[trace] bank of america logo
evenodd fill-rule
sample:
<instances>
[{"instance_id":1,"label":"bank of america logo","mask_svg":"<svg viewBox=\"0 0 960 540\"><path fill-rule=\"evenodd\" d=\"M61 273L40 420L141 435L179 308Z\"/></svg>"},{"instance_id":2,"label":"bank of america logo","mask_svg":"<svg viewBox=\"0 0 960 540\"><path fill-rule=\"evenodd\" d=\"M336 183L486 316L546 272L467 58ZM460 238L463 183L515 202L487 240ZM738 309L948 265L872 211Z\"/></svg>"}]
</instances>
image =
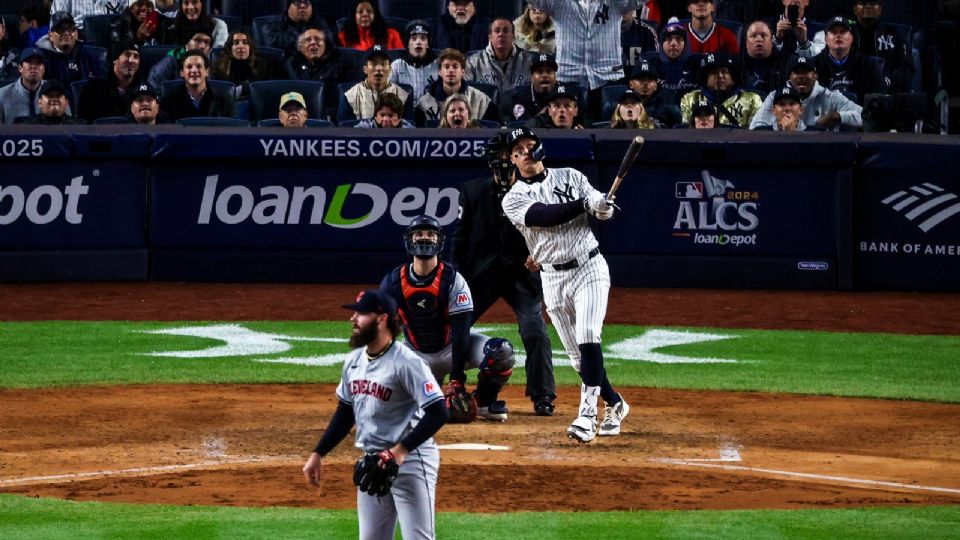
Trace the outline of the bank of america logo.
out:
<instances>
[{"instance_id":1,"label":"bank of america logo","mask_svg":"<svg viewBox=\"0 0 960 540\"><path fill-rule=\"evenodd\" d=\"M942 187L929 183L924 183L893 194L882 200L883 204L890 206L893 210L901 214L926 233L954 215L960 213L960 203L956 194L945 191Z\"/></svg>"}]
</instances>

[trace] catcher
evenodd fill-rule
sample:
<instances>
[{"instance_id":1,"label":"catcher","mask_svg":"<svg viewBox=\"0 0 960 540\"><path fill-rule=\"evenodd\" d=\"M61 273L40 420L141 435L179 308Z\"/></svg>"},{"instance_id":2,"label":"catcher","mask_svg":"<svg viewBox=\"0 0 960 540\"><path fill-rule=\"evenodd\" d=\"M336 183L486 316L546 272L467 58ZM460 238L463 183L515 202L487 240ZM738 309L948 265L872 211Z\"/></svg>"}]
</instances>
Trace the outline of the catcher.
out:
<instances>
[{"instance_id":1,"label":"catcher","mask_svg":"<svg viewBox=\"0 0 960 540\"><path fill-rule=\"evenodd\" d=\"M308 483L320 487L322 458L336 447L356 424L356 446L366 453L355 465L354 483L358 486L357 505L360 539L393 540L398 517L403 538L435 538L434 505L439 465L439 451L432 437L447 420L447 411L440 387L427 365L409 349L396 343L400 330L396 304L390 296L376 290L362 291L354 303L342 306L353 311L350 344L354 348L344 363L341 380L336 391L339 404L329 424L303 468L303 473Z\"/></svg>"},{"instance_id":2,"label":"catcher","mask_svg":"<svg viewBox=\"0 0 960 540\"><path fill-rule=\"evenodd\" d=\"M508 409L504 401L496 398L510 377L514 363L513 347L507 340L470 332L471 314L474 307L471 291L465 279L453 266L439 258L444 242L444 234L438 221L434 217L424 215L413 218L403 237L408 254L414 259L391 270L381 282L380 289L396 301L405 336L404 345L425 361L440 383L449 373L450 383L445 390L451 422L468 423L478 416L490 421L507 421ZM467 393L465 369L478 367L477 386L475 393Z\"/></svg>"}]
</instances>

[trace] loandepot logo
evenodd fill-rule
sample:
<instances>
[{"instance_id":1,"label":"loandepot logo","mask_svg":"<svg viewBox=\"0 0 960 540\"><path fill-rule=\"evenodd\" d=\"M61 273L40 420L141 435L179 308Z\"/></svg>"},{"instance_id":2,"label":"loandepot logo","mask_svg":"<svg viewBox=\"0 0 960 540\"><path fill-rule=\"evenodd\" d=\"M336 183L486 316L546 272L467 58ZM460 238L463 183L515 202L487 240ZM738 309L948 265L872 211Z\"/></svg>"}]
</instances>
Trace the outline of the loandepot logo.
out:
<instances>
[{"instance_id":1,"label":"loandepot logo","mask_svg":"<svg viewBox=\"0 0 960 540\"><path fill-rule=\"evenodd\" d=\"M297 225L303 223L314 225L322 224L341 229L357 229L371 224L388 214L396 224L405 226L417 215L426 214L435 216L443 227L452 223L457 217L459 191L456 187L422 189L415 187L403 187L391 198L383 188L369 183L344 184L337 186L332 195L320 186L295 186L267 185L256 191L242 184L220 185L218 174L206 177L197 219L199 225L219 224L234 225L250 222L257 225ZM354 217L344 217L343 210L349 197L356 200L351 205L367 210Z\"/></svg>"},{"instance_id":2,"label":"loandepot logo","mask_svg":"<svg viewBox=\"0 0 960 540\"><path fill-rule=\"evenodd\" d=\"M740 190L736 190L733 182L713 176L708 170L700 170L700 181L686 181L676 182L674 195L678 202L677 212L673 226L673 236L692 239L694 244L730 245L736 247L757 244L757 235L755 231L759 225L758 208L759 192Z\"/></svg>"},{"instance_id":3,"label":"loandepot logo","mask_svg":"<svg viewBox=\"0 0 960 540\"><path fill-rule=\"evenodd\" d=\"M267 363L281 363L314 366L332 366L342 362L346 352L317 356L261 358L265 356L283 353L293 348L292 342L348 343L346 338L323 338L285 335L261 332L233 324L223 325L183 327L144 331L144 333L175 336L184 336L206 338L220 343L204 349L164 351L145 353L150 356L188 358L253 357L251 361ZM701 364L712 363L735 364L739 360L731 359L680 356L657 352L657 349L673 346L730 339L738 336L654 329L646 331L643 335L612 344L605 350L605 358L663 364ZM524 356L518 353L516 368L522 368ZM554 357L568 357L563 350L554 350ZM488 328L475 328L476 332L492 330Z\"/></svg>"},{"instance_id":4,"label":"loandepot logo","mask_svg":"<svg viewBox=\"0 0 960 540\"><path fill-rule=\"evenodd\" d=\"M928 232L949 218L960 212L960 202L957 195L946 191L942 187L929 183L924 183L893 194L880 201L915 224L924 232Z\"/></svg>"}]
</instances>

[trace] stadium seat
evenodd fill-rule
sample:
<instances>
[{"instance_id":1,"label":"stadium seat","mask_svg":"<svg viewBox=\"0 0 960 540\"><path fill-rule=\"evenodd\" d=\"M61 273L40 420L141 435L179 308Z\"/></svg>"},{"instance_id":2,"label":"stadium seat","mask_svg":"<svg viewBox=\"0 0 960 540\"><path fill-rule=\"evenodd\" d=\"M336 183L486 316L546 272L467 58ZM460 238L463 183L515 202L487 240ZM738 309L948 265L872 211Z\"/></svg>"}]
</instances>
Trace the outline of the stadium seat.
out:
<instances>
[{"instance_id":1,"label":"stadium seat","mask_svg":"<svg viewBox=\"0 0 960 540\"><path fill-rule=\"evenodd\" d=\"M111 117L105 117L96 119L93 121L93 125L105 125L124 124L128 123L127 117L122 116L115 116Z\"/></svg>"},{"instance_id":2,"label":"stadium seat","mask_svg":"<svg viewBox=\"0 0 960 540\"><path fill-rule=\"evenodd\" d=\"M268 15L277 15L286 10L287 4L286 0L222 0L222 15L239 17L245 27L258 17Z\"/></svg>"},{"instance_id":3,"label":"stadium seat","mask_svg":"<svg viewBox=\"0 0 960 540\"><path fill-rule=\"evenodd\" d=\"M369 51L363 51L347 48L339 48L340 53L344 60L351 68L349 75L352 82L364 80L365 76L363 69L365 65L367 56L369 55Z\"/></svg>"},{"instance_id":4,"label":"stadium seat","mask_svg":"<svg viewBox=\"0 0 960 540\"><path fill-rule=\"evenodd\" d=\"M628 85L617 84L602 87L602 100L601 119L597 119L598 121L602 119L609 119L615 108L621 95L626 91Z\"/></svg>"},{"instance_id":5,"label":"stadium seat","mask_svg":"<svg viewBox=\"0 0 960 540\"><path fill-rule=\"evenodd\" d=\"M359 119L355 118L354 119L344 120L339 122L338 125L340 127L354 127L359 124L362 120L363 119Z\"/></svg>"},{"instance_id":6,"label":"stadium seat","mask_svg":"<svg viewBox=\"0 0 960 540\"><path fill-rule=\"evenodd\" d=\"M447 4L446 0L379 0L380 10L385 17L399 17L407 19L426 19L432 24L434 19L442 13L446 8Z\"/></svg>"},{"instance_id":7,"label":"stadium seat","mask_svg":"<svg viewBox=\"0 0 960 540\"><path fill-rule=\"evenodd\" d=\"M356 0L322 0L324 1L314 2L314 13L324 18L331 28L334 28L337 20L344 17L355 14Z\"/></svg>"},{"instance_id":8,"label":"stadium seat","mask_svg":"<svg viewBox=\"0 0 960 540\"><path fill-rule=\"evenodd\" d=\"M518 128L527 126L528 122L528 120L516 120L508 123L506 127L510 129Z\"/></svg>"},{"instance_id":9,"label":"stadium seat","mask_svg":"<svg viewBox=\"0 0 960 540\"><path fill-rule=\"evenodd\" d=\"M269 26L281 18L277 15L265 15L263 16L253 17L251 25L251 31L254 42L258 47L266 46L266 32Z\"/></svg>"},{"instance_id":10,"label":"stadium seat","mask_svg":"<svg viewBox=\"0 0 960 540\"><path fill-rule=\"evenodd\" d=\"M743 28L744 24L738 21L723 19L717 19L716 22L722 26L732 31L736 38L738 43L743 44Z\"/></svg>"},{"instance_id":11,"label":"stadium seat","mask_svg":"<svg viewBox=\"0 0 960 540\"><path fill-rule=\"evenodd\" d=\"M109 59L108 49L104 47L94 46L90 45L86 45L85 48L87 51L96 56L102 65L106 66L107 70L110 71L111 65Z\"/></svg>"},{"instance_id":12,"label":"stadium seat","mask_svg":"<svg viewBox=\"0 0 960 540\"><path fill-rule=\"evenodd\" d=\"M480 125L482 127L498 129L502 127L500 123L492 120L482 119L478 119L477 121Z\"/></svg>"},{"instance_id":13,"label":"stadium seat","mask_svg":"<svg viewBox=\"0 0 960 540\"><path fill-rule=\"evenodd\" d=\"M336 126L330 121L319 119L314 119L308 118L305 123L305 127L321 128L332 127ZM258 127L279 127L281 126L279 118L261 119L257 124Z\"/></svg>"},{"instance_id":14,"label":"stadium seat","mask_svg":"<svg viewBox=\"0 0 960 540\"><path fill-rule=\"evenodd\" d=\"M173 45L158 45L154 46L145 46L140 49L140 72L144 74L149 74L150 70L164 57L176 47Z\"/></svg>"},{"instance_id":15,"label":"stadium seat","mask_svg":"<svg viewBox=\"0 0 960 540\"><path fill-rule=\"evenodd\" d=\"M81 115L80 106L80 97L84 88L88 84L89 80L78 80L80 81L75 81L70 84L70 94L68 98L73 109L73 115L78 117Z\"/></svg>"},{"instance_id":16,"label":"stadium seat","mask_svg":"<svg viewBox=\"0 0 960 540\"><path fill-rule=\"evenodd\" d=\"M105 15L89 15L84 18L84 40L86 44L100 47L109 48L110 44L111 24L120 17L114 13Z\"/></svg>"},{"instance_id":17,"label":"stadium seat","mask_svg":"<svg viewBox=\"0 0 960 540\"><path fill-rule=\"evenodd\" d=\"M222 20L227 26L229 34L239 31L243 31L243 23L240 17L234 16L221 15L217 15L215 18Z\"/></svg>"},{"instance_id":18,"label":"stadium seat","mask_svg":"<svg viewBox=\"0 0 960 540\"><path fill-rule=\"evenodd\" d=\"M178 124L186 126L205 126L228 127L250 127L250 122L242 119L223 117L190 117L177 120Z\"/></svg>"},{"instance_id":19,"label":"stadium seat","mask_svg":"<svg viewBox=\"0 0 960 540\"><path fill-rule=\"evenodd\" d=\"M314 119L320 119L324 118L323 83L314 81L282 80L275 80L271 81L258 81L250 83L250 121L255 124L264 119L277 118L280 97L287 92L297 92L303 95L307 105L308 117Z\"/></svg>"},{"instance_id":20,"label":"stadium seat","mask_svg":"<svg viewBox=\"0 0 960 540\"><path fill-rule=\"evenodd\" d=\"M593 122L590 127L592 128L599 129L603 129L610 128L611 124L612 123L608 120L609 121L603 121Z\"/></svg>"},{"instance_id":21,"label":"stadium seat","mask_svg":"<svg viewBox=\"0 0 960 540\"><path fill-rule=\"evenodd\" d=\"M17 10L24 5L24 2L20 1L8 8L14 13L7 13L0 15L0 18L7 29L18 29L19 23L19 17L16 13ZM17 31L9 32L8 30L6 37L10 49L16 50L20 50L20 33ZM3 11L8 10L5 7Z\"/></svg>"}]
</instances>

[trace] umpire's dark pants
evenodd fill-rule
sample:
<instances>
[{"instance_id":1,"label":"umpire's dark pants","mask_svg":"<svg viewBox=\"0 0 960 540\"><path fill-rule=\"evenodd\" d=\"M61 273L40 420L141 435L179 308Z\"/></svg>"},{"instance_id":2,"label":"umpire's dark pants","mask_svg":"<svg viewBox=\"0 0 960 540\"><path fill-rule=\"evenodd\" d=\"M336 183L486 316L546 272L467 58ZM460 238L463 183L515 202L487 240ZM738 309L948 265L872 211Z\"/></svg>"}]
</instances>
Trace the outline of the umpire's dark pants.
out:
<instances>
[{"instance_id":1,"label":"umpire's dark pants","mask_svg":"<svg viewBox=\"0 0 960 540\"><path fill-rule=\"evenodd\" d=\"M520 334L526 353L525 367L527 382L525 395L529 396L533 402L545 397L552 401L556 396L556 390L553 371L551 343L544 319L542 305L543 301L539 274L531 272L529 280L479 278L469 281L474 302L472 325L500 298L504 299L513 310L518 320Z\"/></svg>"}]
</instances>

